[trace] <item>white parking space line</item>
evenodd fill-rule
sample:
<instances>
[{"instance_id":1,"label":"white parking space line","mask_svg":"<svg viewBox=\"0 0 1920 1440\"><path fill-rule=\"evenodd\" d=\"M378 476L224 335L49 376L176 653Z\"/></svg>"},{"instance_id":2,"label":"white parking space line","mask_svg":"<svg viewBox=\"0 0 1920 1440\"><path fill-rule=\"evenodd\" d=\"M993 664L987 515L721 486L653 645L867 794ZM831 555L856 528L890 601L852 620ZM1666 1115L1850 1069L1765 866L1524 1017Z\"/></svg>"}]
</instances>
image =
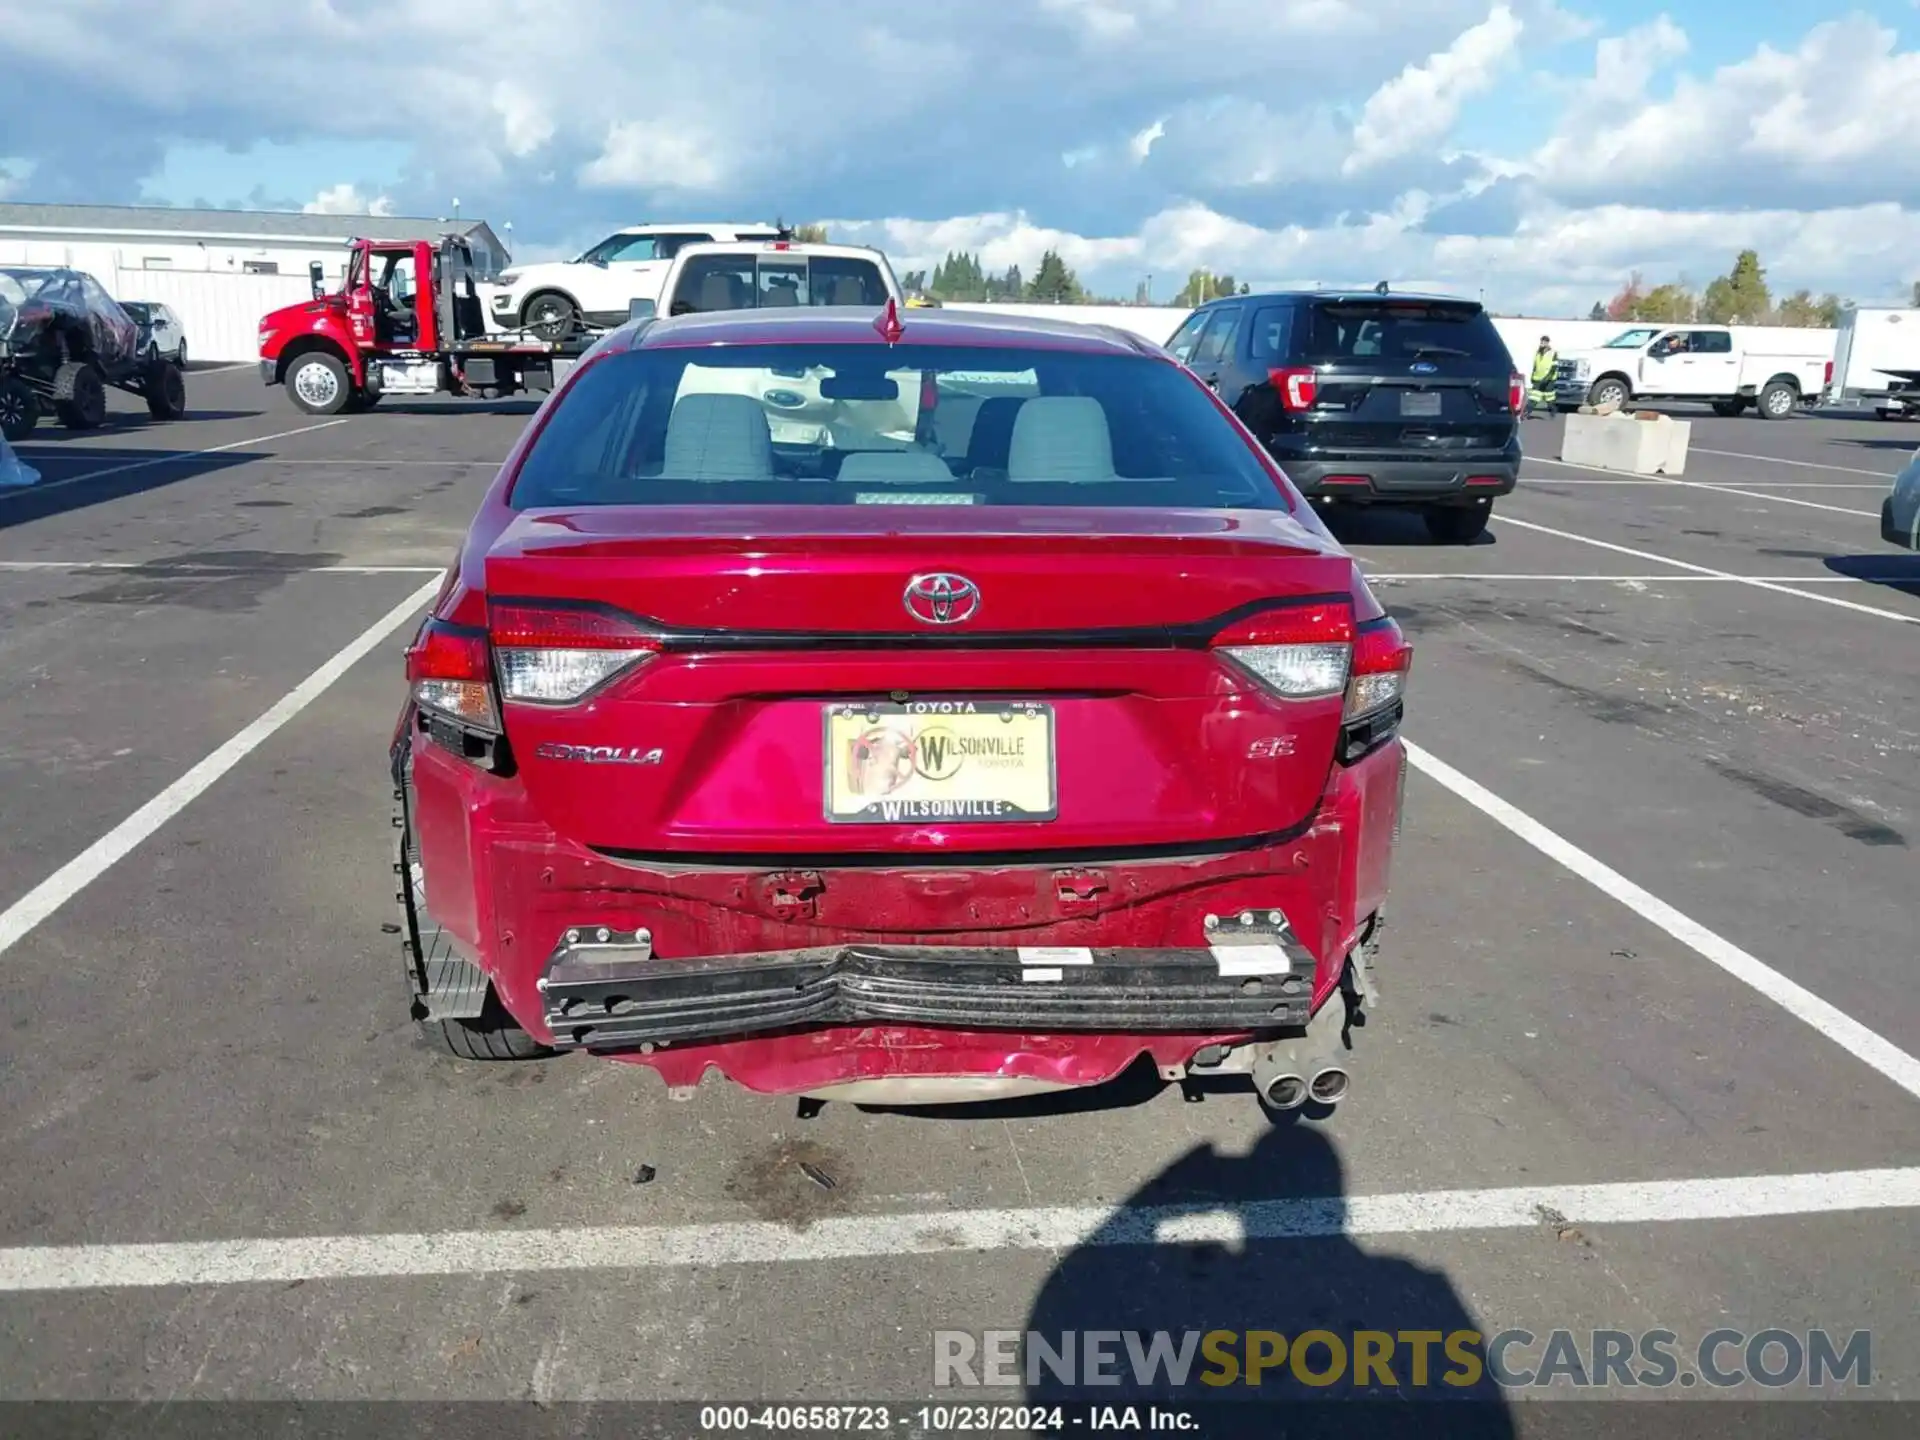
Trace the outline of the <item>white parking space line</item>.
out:
<instances>
[{"instance_id":1,"label":"white parking space line","mask_svg":"<svg viewBox=\"0 0 1920 1440\"><path fill-rule=\"evenodd\" d=\"M278 730L318 699L330 686L430 601L442 581L438 577L425 583L343 648L270 708L0 914L0 956L163 826Z\"/></svg>"},{"instance_id":2,"label":"white parking space line","mask_svg":"<svg viewBox=\"0 0 1920 1440\"><path fill-rule=\"evenodd\" d=\"M765 1222L414 1233L0 1249L0 1293L293 1283L297 1281L580 1271L698 1269L727 1264L787 1264L887 1257L1205 1244L1237 1246L1253 1241L1538 1228L1544 1224L1621 1225L1846 1213L1920 1207L1920 1167L1604 1184L1293 1198L1231 1205L1118 1208L1073 1206L870 1214L819 1219L803 1229Z\"/></svg>"},{"instance_id":3,"label":"white parking space line","mask_svg":"<svg viewBox=\"0 0 1920 1440\"><path fill-rule=\"evenodd\" d=\"M26 498L68 485L86 482L163 465L183 463L202 457L233 451L348 423L351 417L343 417L272 434L240 440L189 452L168 453L19 488L10 488L0 493L0 502ZM84 459L85 451L68 448L60 450L58 459ZM34 454L30 459L49 458Z\"/></svg>"},{"instance_id":4,"label":"white parking space line","mask_svg":"<svg viewBox=\"0 0 1920 1440\"><path fill-rule=\"evenodd\" d=\"M1522 485L1622 487L1639 486L1657 486L1668 482L1665 477L1644 477L1597 479L1581 479L1552 476L1520 476ZM1884 484L1872 484L1863 482L1799 481L1741 481L1742 486L1749 489L1821 490L1860 490L1882 492L1889 488ZM1558 461L1536 456L1527 456L1527 462L1567 466L1569 462ZM1578 466L1569 468L1594 469L1599 467Z\"/></svg>"},{"instance_id":5,"label":"white parking space line","mask_svg":"<svg viewBox=\"0 0 1920 1440\"><path fill-rule=\"evenodd\" d=\"M393 458L378 458L354 456L319 458L275 459L276 465L355 467L374 466L383 467L496 468L503 462L499 459Z\"/></svg>"},{"instance_id":6,"label":"white parking space line","mask_svg":"<svg viewBox=\"0 0 1920 1440\"><path fill-rule=\"evenodd\" d=\"M1745 583L1760 581L1799 584L1829 584L1842 585L1868 583L1876 578L1883 582L1910 578L1904 575L1890 574L1884 577L1864 577L1833 575L1809 576L1769 576L1666 574L1584 574L1471 572L1386 572L1366 571L1367 580L1388 582L1409 581L1569 582L1595 582L1648 584L1693 583Z\"/></svg>"},{"instance_id":7,"label":"white parking space line","mask_svg":"<svg viewBox=\"0 0 1920 1440\"><path fill-rule=\"evenodd\" d=\"M1846 515L1877 520L1880 512L1843 507L1776 494L1764 494L1753 488L1737 488L1716 483L1662 476L1654 478L1653 483L1663 486L1709 491L1759 500L1768 503L1785 504ZM1542 459L1536 463L1563 465L1569 468L1590 469L1600 468Z\"/></svg>"},{"instance_id":8,"label":"white parking space line","mask_svg":"<svg viewBox=\"0 0 1920 1440\"><path fill-rule=\"evenodd\" d=\"M1493 523L1532 531L1662 565L1767 591L1801 598L1854 612L1911 624L1920 624L1920 613L1904 613L1801 589L1774 581L1745 576L1652 553L1496 513Z\"/></svg>"},{"instance_id":9,"label":"white parking space line","mask_svg":"<svg viewBox=\"0 0 1920 1440\"><path fill-rule=\"evenodd\" d=\"M1897 472L1884 472L1862 468L1803 461L1771 456L1759 456L1737 452L1728 452L1689 445L1689 453L1705 454L1723 458L1736 458L1759 463L1880 477L1891 482ZM1920 444L1916 444L1915 449L1920 451Z\"/></svg>"},{"instance_id":10,"label":"white parking space line","mask_svg":"<svg viewBox=\"0 0 1920 1440\"><path fill-rule=\"evenodd\" d=\"M320 574L364 575L379 574L444 574L445 566L415 566L342 564L288 567L205 564L155 559L143 561L110 561L0 560L0 571L13 572L106 570L111 571L139 570L151 572L155 578L176 574L181 576L255 574L291 575Z\"/></svg>"},{"instance_id":11,"label":"white parking space line","mask_svg":"<svg viewBox=\"0 0 1920 1440\"><path fill-rule=\"evenodd\" d=\"M1410 741L1405 743L1412 766L1546 856L1637 914L1648 922L1792 1014L1915 1097L1920 1099L1920 1061L1843 1011L1651 893L1431 753Z\"/></svg>"}]
</instances>

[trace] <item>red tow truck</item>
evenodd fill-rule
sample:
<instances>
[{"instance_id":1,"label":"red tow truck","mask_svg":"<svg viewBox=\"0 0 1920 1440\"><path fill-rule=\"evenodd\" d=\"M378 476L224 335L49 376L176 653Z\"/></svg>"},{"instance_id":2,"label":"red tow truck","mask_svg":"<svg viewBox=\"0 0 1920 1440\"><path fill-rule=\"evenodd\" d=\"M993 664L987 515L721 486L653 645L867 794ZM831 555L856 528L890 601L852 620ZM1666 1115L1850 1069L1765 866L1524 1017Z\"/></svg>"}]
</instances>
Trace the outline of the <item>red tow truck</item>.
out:
<instances>
[{"instance_id":1,"label":"red tow truck","mask_svg":"<svg viewBox=\"0 0 1920 1440\"><path fill-rule=\"evenodd\" d=\"M319 261L310 267L314 298L276 310L262 317L257 338L262 383L283 387L298 410L319 416L368 409L386 395L422 396L443 393L497 397L529 390L546 391L599 336L584 332L549 341L523 331L488 331L476 280L476 267L469 244L457 235L446 235L435 241L352 240L344 285L336 293L326 291Z\"/></svg>"}]
</instances>

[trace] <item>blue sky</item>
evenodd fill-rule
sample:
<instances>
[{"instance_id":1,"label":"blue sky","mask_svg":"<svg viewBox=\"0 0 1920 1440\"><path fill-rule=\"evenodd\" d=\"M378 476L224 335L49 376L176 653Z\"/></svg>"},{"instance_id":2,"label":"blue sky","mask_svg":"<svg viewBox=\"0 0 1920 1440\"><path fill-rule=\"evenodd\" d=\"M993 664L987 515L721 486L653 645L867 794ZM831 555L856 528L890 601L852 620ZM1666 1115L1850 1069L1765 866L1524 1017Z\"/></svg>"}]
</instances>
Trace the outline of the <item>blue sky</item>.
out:
<instances>
[{"instance_id":1,"label":"blue sky","mask_svg":"<svg viewBox=\"0 0 1920 1440\"><path fill-rule=\"evenodd\" d=\"M1634 272L1701 283L1753 244L1780 285L1884 300L1920 275L1920 161L1893 139L1920 123L1920 10L1909 0L1842 0L1838 10L1706 0L1588 4L1536 0L1043 0L919 11L855 0L775 6L767 0L467 0L451 14L440 0L64 0L0 34L11 98L0 154L0 192L14 198L449 213L514 222L513 249L525 258L572 252L640 218L827 218L841 236L882 244L907 268L961 247L1028 268L1052 244L1097 287L1125 295L1149 272L1164 295L1199 264L1262 282L1391 278L1480 289L1501 307L1583 311Z\"/></svg>"}]
</instances>

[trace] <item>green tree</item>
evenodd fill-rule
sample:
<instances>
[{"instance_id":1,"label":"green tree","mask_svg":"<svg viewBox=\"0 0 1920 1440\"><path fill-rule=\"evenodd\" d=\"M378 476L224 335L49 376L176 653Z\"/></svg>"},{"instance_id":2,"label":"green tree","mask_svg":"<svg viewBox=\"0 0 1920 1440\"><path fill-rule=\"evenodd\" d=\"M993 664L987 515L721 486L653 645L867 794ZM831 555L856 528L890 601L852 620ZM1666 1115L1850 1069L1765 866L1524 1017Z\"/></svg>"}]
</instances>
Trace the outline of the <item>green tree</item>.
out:
<instances>
[{"instance_id":1,"label":"green tree","mask_svg":"<svg viewBox=\"0 0 1920 1440\"><path fill-rule=\"evenodd\" d=\"M1694 295L1683 284L1667 283L1656 287L1641 298L1631 318L1661 324L1684 323L1695 319L1698 306Z\"/></svg>"},{"instance_id":2,"label":"green tree","mask_svg":"<svg viewBox=\"0 0 1920 1440\"><path fill-rule=\"evenodd\" d=\"M815 222L794 227L792 239L807 243L829 243L828 232L824 226Z\"/></svg>"},{"instance_id":3,"label":"green tree","mask_svg":"<svg viewBox=\"0 0 1920 1440\"><path fill-rule=\"evenodd\" d=\"M1818 325L1823 328L1838 328L1849 305L1836 294L1830 292L1822 296L1817 306Z\"/></svg>"},{"instance_id":4,"label":"green tree","mask_svg":"<svg viewBox=\"0 0 1920 1440\"><path fill-rule=\"evenodd\" d=\"M1773 308L1763 269L1756 251L1749 249L1740 251L1729 273L1712 281L1702 295L1700 319L1719 324L1761 324Z\"/></svg>"},{"instance_id":5,"label":"green tree","mask_svg":"<svg viewBox=\"0 0 1920 1440\"><path fill-rule=\"evenodd\" d=\"M1085 294L1076 276L1057 251L1049 250L1043 255L1035 276L1027 288L1027 298L1044 303L1071 304L1084 302Z\"/></svg>"},{"instance_id":6,"label":"green tree","mask_svg":"<svg viewBox=\"0 0 1920 1440\"><path fill-rule=\"evenodd\" d=\"M1173 303L1176 307L1192 308L1213 299L1238 293L1249 293L1249 287L1238 284L1231 275L1216 275L1204 268L1191 271L1185 284L1176 296Z\"/></svg>"},{"instance_id":7,"label":"green tree","mask_svg":"<svg viewBox=\"0 0 1920 1440\"><path fill-rule=\"evenodd\" d=\"M1588 319L1592 321L1603 321L1608 319L1609 315L1606 303L1601 301L1596 301L1589 314Z\"/></svg>"},{"instance_id":8,"label":"green tree","mask_svg":"<svg viewBox=\"0 0 1920 1440\"><path fill-rule=\"evenodd\" d=\"M1920 280L1916 280L1912 284L1909 298L1911 307L1916 308L1920 308Z\"/></svg>"},{"instance_id":9,"label":"green tree","mask_svg":"<svg viewBox=\"0 0 1920 1440\"><path fill-rule=\"evenodd\" d=\"M906 293L923 292L927 289L927 272L923 270L910 270L900 276L901 287Z\"/></svg>"}]
</instances>

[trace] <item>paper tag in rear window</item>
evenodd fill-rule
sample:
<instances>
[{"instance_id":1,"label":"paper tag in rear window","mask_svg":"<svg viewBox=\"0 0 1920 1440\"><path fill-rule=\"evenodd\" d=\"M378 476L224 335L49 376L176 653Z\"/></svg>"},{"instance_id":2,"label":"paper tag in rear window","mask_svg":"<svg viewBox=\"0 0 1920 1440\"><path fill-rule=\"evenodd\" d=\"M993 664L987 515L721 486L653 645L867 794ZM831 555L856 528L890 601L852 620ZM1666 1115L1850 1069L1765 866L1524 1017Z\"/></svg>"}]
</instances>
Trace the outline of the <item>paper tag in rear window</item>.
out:
<instances>
[{"instance_id":1,"label":"paper tag in rear window","mask_svg":"<svg viewBox=\"0 0 1920 1440\"><path fill-rule=\"evenodd\" d=\"M1400 413L1404 416L1413 417L1432 417L1441 415L1441 396L1438 392L1420 391L1404 391L1401 395Z\"/></svg>"},{"instance_id":2,"label":"paper tag in rear window","mask_svg":"<svg viewBox=\"0 0 1920 1440\"><path fill-rule=\"evenodd\" d=\"M878 492L858 492L855 497L855 503L866 505L971 505L980 503L980 496L968 493L882 491Z\"/></svg>"}]
</instances>

